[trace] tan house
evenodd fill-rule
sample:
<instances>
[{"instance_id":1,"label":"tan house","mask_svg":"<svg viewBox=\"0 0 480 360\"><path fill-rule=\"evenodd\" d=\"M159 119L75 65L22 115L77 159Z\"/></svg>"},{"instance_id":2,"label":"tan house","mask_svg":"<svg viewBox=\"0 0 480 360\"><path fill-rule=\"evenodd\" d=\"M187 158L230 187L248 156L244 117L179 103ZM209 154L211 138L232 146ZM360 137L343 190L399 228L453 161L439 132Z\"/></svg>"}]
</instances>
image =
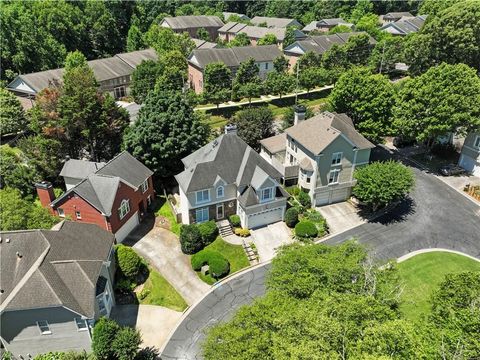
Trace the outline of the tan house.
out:
<instances>
[{"instance_id":1,"label":"tan house","mask_svg":"<svg viewBox=\"0 0 480 360\"><path fill-rule=\"evenodd\" d=\"M166 27L172 29L176 33L181 33L186 32L193 38L198 38L198 31L203 28L208 32L210 36L210 40L215 41L218 35L218 29L222 27L224 24L219 17L215 16L197 15L192 16L185 16L169 17L165 17L160 24L161 27Z\"/></svg>"},{"instance_id":2,"label":"tan house","mask_svg":"<svg viewBox=\"0 0 480 360\"><path fill-rule=\"evenodd\" d=\"M333 28L340 25L345 26L346 26L352 29L354 28L354 24L346 22L346 21L341 18L327 18L329 19L324 19L317 21L313 21L305 26L302 30L305 33L309 33L313 31L323 32L327 32L331 30Z\"/></svg>"},{"instance_id":3,"label":"tan house","mask_svg":"<svg viewBox=\"0 0 480 360\"><path fill-rule=\"evenodd\" d=\"M309 193L313 205L320 206L347 200L351 195L351 190L355 183L353 176L355 168L369 163L370 151L375 146L355 130L352 120L344 114L324 112L309 119L305 120L305 107L298 105L295 109L295 125L286 129L284 133L262 140L260 155L281 173L285 185L297 184L304 191Z\"/></svg>"},{"instance_id":4,"label":"tan house","mask_svg":"<svg viewBox=\"0 0 480 360\"><path fill-rule=\"evenodd\" d=\"M473 175L480 177L480 132L471 132L466 138L463 145L459 161L459 165L467 171Z\"/></svg>"},{"instance_id":5,"label":"tan house","mask_svg":"<svg viewBox=\"0 0 480 360\"><path fill-rule=\"evenodd\" d=\"M203 74L205 69L208 64L222 62L230 69L234 75L241 63L253 57L259 70L259 74L260 78L265 78L267 73L274 69L273 64L274 60L283 54L276 45L264 45L266 46L250 47L252 46L227 48L197 49L192 52L188 58L188 65L189 83L190 87L194 89L197 94L203 92Z\"/></svg>"}]
</instances>

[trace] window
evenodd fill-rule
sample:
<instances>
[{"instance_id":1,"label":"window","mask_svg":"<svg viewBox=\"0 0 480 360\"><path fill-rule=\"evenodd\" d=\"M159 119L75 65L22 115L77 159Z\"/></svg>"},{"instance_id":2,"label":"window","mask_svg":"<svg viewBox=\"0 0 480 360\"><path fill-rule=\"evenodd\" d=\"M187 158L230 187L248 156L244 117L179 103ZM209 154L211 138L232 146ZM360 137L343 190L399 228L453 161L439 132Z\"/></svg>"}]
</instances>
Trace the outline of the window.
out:
<instances>
[{"instance_id":1,"label":"window","mask_svg":"<svg viewBox=\"0 0 480 360\"><path fill-rule=\"evenodd\" d=\"M87 321L81 318L76 318L74 319L77 327L78 332L79 331L86 331L88 328Z\"/></svg>"},{"instance_id":2,"label":"window","mask_svg":"<svg viewBox=\"0 0 480 360\"><path fill-rule=\"evenodd\" d=\"M474 147L480 149L480 136L476 136L474 143Z\"/></svg>"},{"instance_id":3,"label":"window","mask_svg":"<svg viewBox=\"0 0 480 360\"><path fill-rule=\"evenodd\" d=\"M224 188L223 186L219 186L217 189L217 198L221 198L224 197Z\"/></svg>"},{"instance_id":4,"label":"window","mask_svg":"<svg viewBox=\"0 0 480 360\"><path fill-rule=\"evenodd\" d=\"M130 209L129 200L125 200L127 199L123 200L122 200L120 208L118 209L119 213L120 220L121 219L123 219L130 211Z\"/></svg>"},{"instance_id":5,"label":"window","mask_svg":"<svg viewBox=\"0 0 480 360\"><path fill-rule=\"evenodd\" d=\"M265 70L268 70L269 66L269 64L267 63L265 63Z\"/></svg>"},{"instance_id":6,"label":"window","mask_svg":"<svg viewBox=\"0 0 480 360\"><path fill-rule=\"evenodd\" d=\"M38 321L37 324L42 335L47 335L52 334L51 330L50 330L48 322L45 320L43 321Z\"/></svg>"},{"instance_id":7,"label":"window","mask_svg":"<svg viewBox=\"0 0 480 360\"><path fill-rule=\"evenodd\" d=\"M116 99L127 96L126 95L126 91L124 86L122 86L114 88L114 96Z\"/></svg>"},{"instance_id":8,"label":"window","mask_svg":"<svg viewBox=\"0 0 480 360\"><path fill-rule=\"evenodd\" d=\"M201 208L196 210L196 222L199 223L205 222L209 220L209 208L207 207L205 208Z\"/></svg>"},{"instance_id":9,"label":"window","mask_svg":"<svg viewBox=\"0 0 480 360\"><path fill-rule=\"evenodd\" d=\"M333 153L332 158L332 165L337 165L341 164L342 157L343 153L341 152L336 152L338 153Z\"/></svg>"},{"instance_id":10,"label":"window","mask_svg":"<svg viewBox=\"0 0 480 360\"><path fill-rule=\"evenodd\" d=\"M75 212L76 216L77 219L81 219L81 212L79 211L77 211Z\"/></svg>"},{"instance_id":11,"label":"window","mask_svg":"<svg viewBox=\"0 0 480 360\"><path fill-rule=\"evenodd\" d=\"M312 182L311 181L311 177L309 176L307 176L306 181L308 183Z\"/></svg>"},{"instance_id":12,"label":"window","mask_svg":"<svg viewBox=\"0 0 480 360\"><path fill-rule=\"evenodd\" d=\"M206 202L210 201L209 190L207 189L207 190L196 191L196 202L197 204Z\"/></svg>"},{"instance_id":13,"label":"window","mask_svg":"<svg viewBox=\"0 0 480 360\"><path fill-rule=\"evenodd\" d=\"M261 194L261 201L265 201L272 200L273 198L273 188L265 188L267 189L262 189Z\"/></svg>"},{"instance_id":14,"label":"window","mask_svg":"<svg viewBox=\"0 0 480 360\"><path fill-rule=\"evenodd\" d=\"M148 178L142 183L141 187L142 191L142 193L145 193L148 189L149 186L148 182Z\"/></svg>"},{"instance_id":15,"label":"window","mask_svg":"<svg viewBox=\"0 0 480 360\"><path fill-rule=\"evenodd\" d=\"M147 200L147 204L148 206L151 205L152 200L151 199L151 195L148 195Z\"/></svg>"},{"instance_id":16,"label":"window","mask_svg":"<svg viewBox=\"0 0 480 360\"><path fill-rule=\"evenodd\" d=\"M335 170L331 170L329 174L329 179L328 183L330 184L334 184L338 183L339 179L339 175L340 171L339 169L333 169Z\"/></svg>"},{"instance_id":17,"label":"window","mask_svg":"<svg viewBox=\"0 0 480 360\"><path fill-rule=\"evenodd\" d=\"M63 209L62 208L58 208L57 210L59 218L60 217L65 217L65 214Z\"/></svg>"},{"instance_id":18,"label":"window","mask_svg":"<svg viewBox=\"0 0 480 360\"><path fill-rule=\"evenodd\" d=\"M296 161L295 157L294 156L290 154L290 160L289 158L290 162L290 165L294 165Z\"/></svg>"}]
</instances>

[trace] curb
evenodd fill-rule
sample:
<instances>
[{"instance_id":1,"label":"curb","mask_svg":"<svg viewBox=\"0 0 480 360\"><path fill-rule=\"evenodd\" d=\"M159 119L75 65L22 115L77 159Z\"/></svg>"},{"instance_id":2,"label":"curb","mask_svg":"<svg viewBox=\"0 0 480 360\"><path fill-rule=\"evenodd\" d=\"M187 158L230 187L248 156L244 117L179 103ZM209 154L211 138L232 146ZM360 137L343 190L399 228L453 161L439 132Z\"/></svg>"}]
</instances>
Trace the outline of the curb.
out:
<instances>
[{"instance_id":1,"label":"curb","mask_svg":"<svg viewBox=\"0 0 480 360\"><path fill-rule=\"evenodd\" d=\"M461 255L469 258L478 262L480 262L480 259L464 253L459 251L451 250L443 248L429 248L427 249L417 250L397 258L397 263L399 263L407 260L417 255L425 253L436 252L446 252Z\"/></svg>"},{"instance_id":2,"label":"curb","mask_svg":"<svg viewBox=\"0 0 480 360\"><path fill-rule=\"evenodd\" d=\"M470 196L460 189L457 188L452 185L444 180L443 179L443 178L437 175L434 175L434 177L451 188L465 197L478 206L480 206L480 202L476 200Z\"/></svg>"}]
</instances>

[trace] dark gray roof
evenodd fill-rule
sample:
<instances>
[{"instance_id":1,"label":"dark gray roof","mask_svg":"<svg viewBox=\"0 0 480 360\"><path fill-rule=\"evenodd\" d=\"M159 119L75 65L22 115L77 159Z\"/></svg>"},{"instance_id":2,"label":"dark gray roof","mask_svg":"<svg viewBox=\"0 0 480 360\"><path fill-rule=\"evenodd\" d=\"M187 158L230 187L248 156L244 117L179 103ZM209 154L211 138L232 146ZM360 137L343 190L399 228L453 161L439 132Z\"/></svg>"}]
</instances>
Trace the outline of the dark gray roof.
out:
<instances>
[{"instance_id":1,"label":"dark gray roof","mask_svg":"<svg viewBox=\"0 0 480 360\"><path fill-rule=\"evenodd\" d=\"M153 49L144 49L146 50L141 50L125 53L118 54L115 56L119 58L122 60L130 66L130 67L135 68L143 61L148 60L158 61L158 56L155 50Z\"/></svg>"},{"instance_id":2,"label":"dark gray roof","mask_svg":"<svg viewBox=\"0 0 480 360\"><path fill-rule=\"evenodd\" d=\"M413 15L409 12L391 12L389 13L388 13L383 16L383 19L395 19L393 20L399 19L403 17L413 17Z\"/></svg>"},{"instance_id":3,"label":"dark gray roof","mask_svg":"<svg viewBox=\"0 0 480 360\"><path fill-rule=\"evenodd\" d=\"M346 21L341 18L326 18L318 21L319 24L322 25L335 26L341 24L346 24Z\"/></svg>"},{"instance_id":4,"label":"dark gray roof","mask_svg":"<svg viewBox=\"0 0 480 360\"><path fill-rule=\"evenodd\" d=\"M1 238L0 249L0 288L4 291L0 295L1 302L0 311L9 311L58 306L63 306L89 318L93 317L95 313L95 297L96 285L103 262L108 259L114 240L114 235L93 224L86 224L66 221L60 225L59 230L33 230L6 232L0 233Z\"/></svg>"},{"instance_id":5,"label":"dark gray roof","mask_svg":"<svg viewBox=\"0 0 480 360\"><path fill-rule=\"evenodd\" d=\"M60 173L60 176L78 179L84 179L89 175L95 172L106 164L103 162L93 162L84 160L72 159L65 162Z\"/></svg>"},{"instance_id":6,"label":"dark gray roof","mask_svg":"<svg viewBox=\"0 0 480 360\"><path fill-rule=\"evenodd\" d=\"M238 187L251 185L257 166L263 172L274 179L278 180L282 177L278 171L235 134L224 134L219 137L182 160L186 169L175 177L178 183L185 193L210 188L217 181L217 176L221 178L228 184L236 184Z\"/></svg>"},{"instance_id":7,"label":"dark gray roof","mask_svg":"<svg viewBox=\"0 0 480 360\"><path fill-rule=\"evenodd\" d=\"M164 17L164 21L173 29L181 30L182 29L207 27L221 27L225 24L216 16L194 15L192 16Z\"/></svg>"},{"instance_id":8,"label":"dark gray roof","mask_svg":"<svg viewBox=\"0 0 480 360\"><path fill-rule=\"evenodd\" d=\"M255 205L259 203L257 195L255 189L251 186L247 186L249 187L246 187L243 193L238 197L238 202L245 207L247 206L251 206Z\"/></svg>"},{"instance_id":9,"label":"dark gray roof","mask_svg":"<svg viewBox=\"0 0 480 360\"><path fill-rule=\"evenodd\" d=\"M403 35L407 35L407 34L419 31L423 26L426 20L426 16L417 16L415 17L402 19L394 22L387 23L381 27L381 30L385 30L390 27L396 28L398 32Z\"/></svg>"},{"instance_id":10,"label":"dark gray roof","mask_svg":"<svg viewBox=\"0 0 480 360\"><path fill-rule=\"evenodd\" d=\"M301 26L301 25L297 20L289 18L264 17L259 16L255 16L251 21L254 25L258 25L263 23L267 23L267 27L271 27L284 28L290 26Z\"/></svg>"},{"instance_id":11,"label":"dark gray roof","mask_svg":"<svg viewBox=\"0 0 480 360\"><path fill-rule=\"evenodd\" d=\"M197 49L206 49L213 48L217 47L217 44L212 42L209 42L204 40L193 38L190 39L194 42Z\"/></svg>"},{"instance_id":12,"label":"dark gray roof","mask_svg":"<svg viewBox=\"0 0 480 360\"><path fill-rule=\"evenodd\" d=\"M219 29L218 30L219 33L229 32L232 28L238 25L240 23L234 22L227 22L226 24ZM242 25L247 26L246 24L242 24Z\"/></svg>"},{"instance_id":13,"label":"dark gray roof","mask_svg":"<svg viewBox=\"0 0 480 360\"><path fill-rule=\"evenodd\" d=\"M109 58L93 60L88 62L89 67L93 70L96 80L100 82L120 77L129 76L133 73L134 68L126 63L121 59L117 57L111 57Z\"/></svg>"},{"instance_id":14,"label":"dark gray roof","mask_svg":"<svg viewBox=\"0 0 480 360\"><path fill-rule=\"evenodd\" d=\"M234 15L239 17L243 20L250 20L250 19L247 15L239 13L231 12L223 12L222 14L224 17L225 21L227 21L229 17Z\"/></svg>"}]
</instances>

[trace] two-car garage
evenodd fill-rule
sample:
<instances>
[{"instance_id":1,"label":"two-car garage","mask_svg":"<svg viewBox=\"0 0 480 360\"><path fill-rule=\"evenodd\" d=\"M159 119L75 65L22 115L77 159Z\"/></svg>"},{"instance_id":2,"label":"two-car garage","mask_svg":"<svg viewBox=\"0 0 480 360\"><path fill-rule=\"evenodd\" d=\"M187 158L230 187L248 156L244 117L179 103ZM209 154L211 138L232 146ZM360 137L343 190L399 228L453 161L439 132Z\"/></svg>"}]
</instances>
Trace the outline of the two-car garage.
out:
<instances>
[{"instance_id":1,"label":"two-car garage","mask_svg":"<svg viewBox=\"0 0 480 360\"><path fill-rule=\"evenodd\" d=\"M319 192L315 194L315 206L321 206L331 204L348 200L351 195L351 186L345 187L340 187L327 187Z\"/></svg>"},{"instance_id":2,"label":"two-car garage","mask_svg":"<svg viewBox=\"0 0 480 360\"><path fill-rule=\"evenodd\" d=\"M256 228L280 221L283 221L285 209L284 205L283 207L278 207L250 214L245 216L245 227L251 229Z\"/></svg>"}]
</instances>

